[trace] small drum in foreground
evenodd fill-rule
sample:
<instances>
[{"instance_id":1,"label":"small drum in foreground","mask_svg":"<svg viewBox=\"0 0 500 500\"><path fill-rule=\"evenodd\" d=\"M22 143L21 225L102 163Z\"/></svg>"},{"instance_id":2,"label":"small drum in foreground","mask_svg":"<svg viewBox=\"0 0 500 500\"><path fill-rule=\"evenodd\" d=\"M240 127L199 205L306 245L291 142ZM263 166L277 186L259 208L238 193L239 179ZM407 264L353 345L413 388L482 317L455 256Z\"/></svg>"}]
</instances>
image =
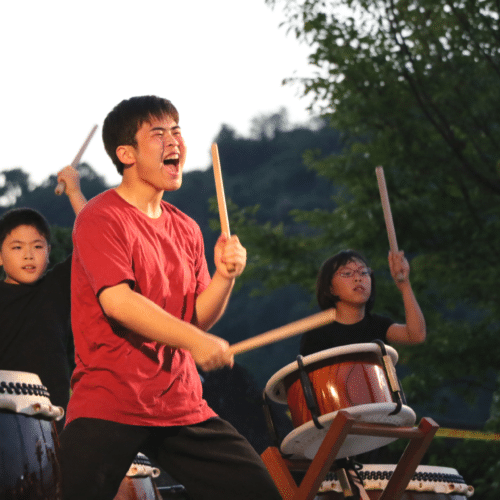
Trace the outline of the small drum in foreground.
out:
<instances>
[{"instance_id":1,"label":"small drum in foreground","mask_svg":"<svg viewBox=\"0 0 500 500\"><path fill-rule=\"evenodd\" d=\"M59 444L54 422L64 417L64 410L51 404L48 391L42 384L38 375L26 372L0 370L0 497L4 500L58 500L62 498L61 485L61 475L59 461Z\"/></svg>"},{"instance_id":2,"label":"small drum in foreground","mask_svg":"<svg viewBox=\"0 0 500 500\"><path fill-rule=\"evenodd\" d=\"M431 466L419 466L407 487L405 492L400 500L465 500L474 495L474 488L466 484L462 476L454 468ZM378 500L382 494L395 469L396 465L364 465L359 473L366 491L371 500ZM326 480L322 483L316 500L326 500L345 499L341 487L334 474L329 473Z\"/></svg>"},{"instance_id":3,"label":"small drum in foreground","mask_svg":"<svg viewBox=\"0 0 500 500\"><path fill-rule=\"evenodd\" d=\"M161 500L162 497L152 479L160 476L160 470L154 467L146 456L142 453L138 453L125 477L122 481L118 493L113 500Z\"/></svg>"},{"instance_id":4,"label":"small drum in foreground","mask_svg":"<svg viewBox=\"0 0 500 500\"><path fill-rule=\"evenodd\" d=\"M305 357L286 366L275 374L267 383L265 393L271 400L288 405L291 414L294 430L286 436L281 445L281 451L293 458L313 459L327 432L332 421L340 410L348 411L355 419L365 422L402 426L412 426L416 420L416 415L411 408L395 400L382 357L388 358L394 366L398 358L397 352L391 347L382 345L386 352L384 357L379 343L365 343L348 345L322 351ZM397 438L348 435L336 458L357 455L384 446ZM315 422L310 410L301 379L305 373L317 403L318 415Z\"/></svg>"}]
</instances>

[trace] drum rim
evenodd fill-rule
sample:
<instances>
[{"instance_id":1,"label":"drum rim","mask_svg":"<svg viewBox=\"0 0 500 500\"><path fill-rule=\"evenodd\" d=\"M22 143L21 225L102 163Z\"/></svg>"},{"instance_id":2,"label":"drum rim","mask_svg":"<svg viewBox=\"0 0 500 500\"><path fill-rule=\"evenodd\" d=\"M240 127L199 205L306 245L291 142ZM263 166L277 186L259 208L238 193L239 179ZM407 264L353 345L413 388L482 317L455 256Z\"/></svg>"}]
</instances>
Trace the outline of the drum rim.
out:
<instances>
[{"instance_id":1,"label":"drum rim","mask_svg":"<svg viewBox=\"0 0 500 500\"><path fill-rule=\"evenodd\" d=\"M380 353L380 345L373 343L363 343L351 344L328 349L303 357L302 359L304 367L331 357L335 357L355 353ZM272 401L283 404L287 404L287 392L284 383L284 379L293 372L298 371L298 365L297 361L293 361L278 371L270 378L265 387L264 392ZM392 360L394 365L398 362L398 353L393 347L386 345L385 347Z\"/></svg>"},{"instance_id":2,"label":"drum rim","mask_svg":"<svg viewBox=\"0 0 500 500\"><path fill-rule=\"evenodd\" d=\"M416 421L416 415L414 411L406 405L402 405L401 411L394 415L389 415L396 407L398 403L371 403L342 409L353 416L360 422L379 423L402 426L413 426ZM329 425L341 410L339 410L320 416L317 420L326 427L320 430L316 428L312 419L291 431L283 440L280 447L283 453L288 455L292 455L299 458L312 459L294 447L292 441L310 433L318 434L318 438L307 444L308 448L324 437L329 429ZM399 438L377 437L370 436L371 441L382 443L358 452L354 454L364 453L385 445L398 439ZM346 445L343 445L339 451L337 458L344 458L355 453L345 451ZM377 414L385 415L385 419L379 420L374 420L366 419L366 416ZM354 436L359 442L359 436Z\"/></svg>"},{"instance_id":3,"label":"drum rim","mask_svg":"<svg viewBox=\"0 0 500 500\"><path fill-rule=\"evenodd\" d=\"M35 373L22 371L10 370L0 370L0 381L11 382L19 382L22 378L22 382L40 385L42 385L42 382L39 376Z\"/></svg>"},{"instance_id":4,"label":"drum rim","mask_svg":"<svg viewBox=\"0 0 500 500\"><path fill-rule=\"evenodd\" d=\"M148 477L155 478L160 475L160 469L153 466L149 458L144 454L139 451L130 466L126 476L131 478L138 477Z\"/></svg>"},{"instance_id":5,"label":"drum rim","mask_svg":"<svg viewBox=\"0 0 500 500\"><path fill-rule=\"evenodd\" d=\"M0 382L1 386L0 399L0 409L11 412L32 416L46 417L52 420L61 420L65 413L63 408L51 404L47 389L43 384L38 374L29 372L9 370L0 370Z\"/></svg>"},{"instance_id":6,"label":"drum rim","mask_svg":"<svg viewBox=\"0 0 500 500\"><path fill-rule=\"evenodd\" d=\"M427 465L419 465L414 473L440 473L461 476L457 469L450 467ZM391 471L395 470L397 464L363 464L362 470L365 470L377 472Z\"/></svg>"},{"instance_id":7,"label":"drum rim","mask_svg":"<svg viewBox=\"0 0 500 500\"><path fill-rule=\"evenodd\" d=\"M442 493L447 497L460 498L467 498L474 495L474 487L466 483L464 478L455 468L442 466L430 465L418 465L405 490L407 492L414 492L426 494L431 494L433 499L437 494L441 498ZM358 471L367 491L383 490L389 481L398 464L362 464L362 468ZM321 493L336 492L343 492L338 479L327 476L321 484L319 490ZM382 473L384 477L378 477ZM387 472L390 476L385 476Z\"/></svg>"}]
</instances>

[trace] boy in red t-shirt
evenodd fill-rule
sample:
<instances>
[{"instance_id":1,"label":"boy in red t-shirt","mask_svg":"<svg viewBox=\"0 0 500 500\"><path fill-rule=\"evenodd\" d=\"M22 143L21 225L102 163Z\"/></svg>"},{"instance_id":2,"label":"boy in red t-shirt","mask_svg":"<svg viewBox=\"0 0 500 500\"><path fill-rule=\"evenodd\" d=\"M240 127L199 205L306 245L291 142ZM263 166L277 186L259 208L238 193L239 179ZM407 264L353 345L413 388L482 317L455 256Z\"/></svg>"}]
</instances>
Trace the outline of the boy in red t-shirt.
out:
<instances>
[{"instance_id":1,"label":"boy in red t-shirt","mask_svg":"<svg viewBox=\"0 0 500 500\"><path fill-rule=\"evenodd\" d=\"M113 109L104 121L103 138L106 149L123 178L120 185L92 199L81 212L75 224L72 276L72 324L75 342L76 366L72 379L72 394L67 413L67 425L61 437L61 458L65 499L112 499L133 458L140 451L156 461L186 488L190 499L277 499L281 498L259 456L244 438L210 409L204 399L196 365L206 371L234 364L226 341L207 332L224 312L236 278L246 265L246 252L236 236L220 235L214 250L216 271L210 279L205 258L201 231L193 220L162 199L164 192L180 189L187 148L181 134L177 110L169 101L153 96L142 96L123 101Z\"/></svg>"}]
</instances>

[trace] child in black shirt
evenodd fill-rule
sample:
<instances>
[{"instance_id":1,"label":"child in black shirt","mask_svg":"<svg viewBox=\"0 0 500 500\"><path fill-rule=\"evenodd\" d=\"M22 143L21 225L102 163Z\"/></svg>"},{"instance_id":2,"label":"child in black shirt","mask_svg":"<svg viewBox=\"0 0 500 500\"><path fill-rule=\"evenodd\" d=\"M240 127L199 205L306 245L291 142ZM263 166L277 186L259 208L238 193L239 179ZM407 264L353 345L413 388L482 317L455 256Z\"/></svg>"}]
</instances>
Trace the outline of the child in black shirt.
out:
<instances>
[{"instance_id":1,"label":"child in black shirt","mask_svg":"<svg viewBox=\"0 0 500 500\"><path fill-rule=\"evenodd\" d=\"M71 256L46 272L50 250L50 231L48 223L40 213L27 207L8 210L0 219L0 262L6 278L0 282L0 370L24 371L37 374L50 393L51 404L65 408L69 399L69 386L70 372L68 346L72 346L72 337L70 321L70 288ZM65 183L65 189L76 215L87 202L80 191L78 174L73 167L67 167L58 173L58 180ZM61 420L57 425L60 431L63 425Z\"/></svg>"}]
</instances>

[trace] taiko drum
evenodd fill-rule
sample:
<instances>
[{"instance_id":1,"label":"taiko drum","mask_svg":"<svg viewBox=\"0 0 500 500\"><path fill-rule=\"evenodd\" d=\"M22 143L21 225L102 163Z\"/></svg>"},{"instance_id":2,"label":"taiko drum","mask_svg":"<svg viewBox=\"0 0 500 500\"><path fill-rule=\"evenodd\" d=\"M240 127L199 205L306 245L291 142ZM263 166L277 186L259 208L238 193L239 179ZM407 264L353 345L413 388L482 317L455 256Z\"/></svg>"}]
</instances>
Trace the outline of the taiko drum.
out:
<instances>
[{"instance_id":1,"label":"taiko drum","mask_svg":"<svg viewBox=\"0 0 500 500\"><path fill-rule=\"evenodd\" d=\"M356 406L373 403L386 403L393 402L391 391L388 385L381 359L373 351L341 355L311 363L305 367L309 377L318 404L319 414L323 415L343 409ZM298 427L312 419L312 415L308 409L299 377L298 372L294 373L285 378L285 384L288 388L287 393L287 400L290 410L294 427Z\"/></svg>"},{"instance_id":2,"label":"taiko drum","mask_svg":"<svg viewBox=\"0 0 500 500\"><path fill-rule=\"evenodd\" d=\"M384 369L379 346L374 343L356 344L326 350L304 357L303 364L309 378L318 406L319 414L323 415L343 409L361 405L377 403L392 403L393 399ZM288 403L294 427L298 427L312 419L311 413L308 409L301 383L298 364L295 362L288 365L273 376L266 386L266 391L271 399L277 402ZM386 350L395 365L398 359L397 352L392 348L386 345Z\"/></svg>"},{"instance_id":3,"label":"taiko drum","mask_svg":"<svg viewBox=\"0 0 500 500\"><path fill-rule=\"evenodd\" d=\"M61 476L59 460L59 444L54 421L63 417L65 410L51 404L48 391L36 374L25 372L0 370L0 498L4 500L62 500Z\"/></svg>"},{"instance_id":4,"label":"taiko drum","mask_svg":"<svg viewBox=\"0 0 500 500\"><path fill-rule=\"evenodd\" d=\"M155 484L153 479L159 476L160 470L152 465L148 458L143 453L138 453L130 467L125 477L121 482L119 490L113 500L161 500L162 497Z\"/></svg>"},{"instance_id":5,"label":"taiko drum","mask_svg":"<svg viewBox=\"0 0 500 500\"><path fill-rule=\"evenodd\" d=\"M339 410L348 411L354 418L366 422L400 426L412 426L415 422L416 416L413 410L397 401L393 397L384 366L381 349L384 348L393 365L397 362L398 354L391 346L381 346L377 343L364 343L343 346L322 351L302 358L302 369L296 361L279 370L268 382L264 391L270 399L279 403L288 404L294 429L281 443L281 451L295 458L313 458L332 421ZM338 459L366 452L389 443L396 438L366 436L362 438L348 436L339 452ZM301 370L305 371L317 404L319 429L313 420L300 379Z\"/></svg>"},{"instance_id":6,"label":"taiko drum","mask_svg":"<svg viewBox=\"0 0 500 500\"><path fill-rule=\"evenodd\" d=\"M456 469L448 467L421 465L417 468L400 500L465 500L473 496L474 488L466 483ZM378 500L385 489L394 471L396 466L392 464L367 464L358 472L362 480L366 492L371 500ZM345 499L340 484L333 473L329 473L321 485L316 500L328 500Z\"/></svg>"}]
</instances>

